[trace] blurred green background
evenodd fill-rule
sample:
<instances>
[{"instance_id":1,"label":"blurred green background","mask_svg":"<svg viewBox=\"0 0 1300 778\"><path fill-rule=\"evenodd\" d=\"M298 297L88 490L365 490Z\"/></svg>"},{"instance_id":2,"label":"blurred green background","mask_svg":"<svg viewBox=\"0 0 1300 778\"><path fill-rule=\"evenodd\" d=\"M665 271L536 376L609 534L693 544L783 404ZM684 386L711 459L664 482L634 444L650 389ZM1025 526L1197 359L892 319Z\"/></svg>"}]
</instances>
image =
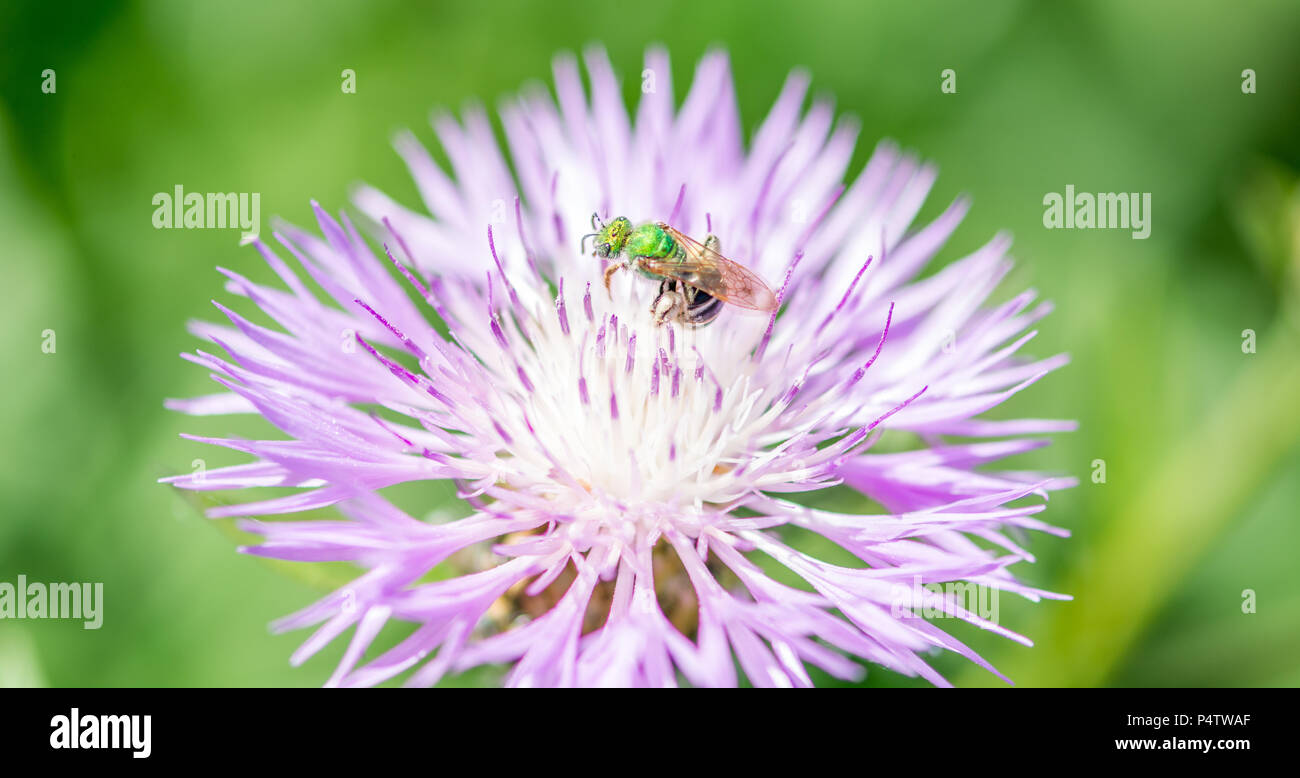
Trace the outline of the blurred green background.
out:
<instances>
[{"instance_id":1,"label":"blurred green background","mask_svg":"<svg viewBox=\"0 0 1300 778\"><path fill-rule=\"evenodd\" d=\"M305 633L268 636L266 623L319 597L319 581L234 552L232 536L155 478L237 459L176 437L182 431L221 433L221 420L194 420L162 410L162 398L212 392L206 373L176 357L199 344L183 328L190 317L218 318L208 299L225 298L216 264L263 280L270 274L232 230L153 230L153 193L170 190L260 192L264 232L275 214L308 225L310 197L335 210L362 179L414 204L417 195L388 139L404 127L430 142L429 109L495 99L531 79L549 80L553 53L605 43L632 101L646 44L668 44L679 101L699 56L713 43L730 50L746 131L755 129L793 65L811 69L815 88L864 121L855 173L879 137L890 136L941 166L923 219L966 191L975 207L939 259L962 257L1002 227L1013 231L1018 265L1002 296L1032 285L1058 304L1032 348L1040 356L1068 350L1074 362L1015 399L997 415L1078 418L1081 429L1017 464L1074 473L1082 485L1054 497L1045 518L1074 532L1073 539L1031 538L1039 563L1015 568L1027 582L1075 595L1074 602L1001 602L1001 622L1037 641L1031 650L974 629L953 629L1021 685L1300 685L1300 515L1300 349L1295 331L1300 151L1300 5L1294 2L798 2L342 3L8 2L0 7L0 255L3 259L0 353L5 395L0 411L0 581L104 581L106 604L102 630L66 621L0 621L0 683L96 686L319 685L346 644L342 640L297 670L286 659ZM1121 230L1044 230L1042 197L1069 184L1084 192L1152 192L1154 229L1144 242ZM998 682L952 655L935 657L938 669L963 686ZM865 685L924 685L873 668ZM341 69L356 70L357 94L340 92ZM957 71L957 94L939 91L942 69ZM1242 353L1242 330L1257 331L1257 354ZM1244 68L1256 71L1257 94L1242 94ZM41 92L43 69L56 70L57 92ZM1106 460L1106 484L1091 482L1093 460ZM1242 613L1242 590L1255 590L1257 613ZM41 352L45 329L56 331L57 353Z\"/></svg>"}]
</instances>

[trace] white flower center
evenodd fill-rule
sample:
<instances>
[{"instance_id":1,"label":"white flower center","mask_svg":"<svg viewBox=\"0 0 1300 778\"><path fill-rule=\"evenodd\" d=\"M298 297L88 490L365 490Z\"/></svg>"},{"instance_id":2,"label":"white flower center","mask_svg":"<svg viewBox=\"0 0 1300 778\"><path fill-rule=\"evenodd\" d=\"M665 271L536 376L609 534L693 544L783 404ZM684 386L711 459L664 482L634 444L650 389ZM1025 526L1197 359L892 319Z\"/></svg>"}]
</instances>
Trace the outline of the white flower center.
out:
<instances>
[{"instance_id":1,"label":"white flower center","mask_svg":"<svg viewBox=\"0 0 1300 778\"><path fill-rule=\"evenodd\" d=\"M510 469L534 489L546 482L572 481L600 496L643 504L681 506L728 502L745 491L735 488L734 466L751 458L758 437L772 418L763 414L772 401L767 389L754 389L749 380L755 365L751 354L768 325L768 316L728 310L709 326L689 327L673 321L656 327L649 310L659 285L641 275L623 272L616 276L608 296L600 280L592 280L588 305L586 284L574 295L566 280L564 311L540 315L532 322L531 347L510 349L519 365L502 364L502 373L520 375L516 389L521 416L508 431L514 440Z\"/></svg>"}]
</instances>

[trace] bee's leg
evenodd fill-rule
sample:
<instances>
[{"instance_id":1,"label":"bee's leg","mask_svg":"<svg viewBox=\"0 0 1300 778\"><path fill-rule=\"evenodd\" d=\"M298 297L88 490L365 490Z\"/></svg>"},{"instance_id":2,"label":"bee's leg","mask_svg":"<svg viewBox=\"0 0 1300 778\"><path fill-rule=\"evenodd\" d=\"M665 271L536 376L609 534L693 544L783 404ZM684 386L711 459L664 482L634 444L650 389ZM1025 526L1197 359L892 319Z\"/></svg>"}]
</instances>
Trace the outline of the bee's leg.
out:
<instances>
[{"instance_id":1,"label":"bee's leg","mask_svg":"<svg viewBox=\"0 0 1300 778\"><path fill-rule=\"evenodd\" d=\"M709 249L720 254L721 252L719 239L715 234L710 234L706 236L703 244L707 250Z\"/></svg>"},{"instance_id":2,"label":"bee's leg","mask_svg":"<svg viewBox=\"0 0 1300 778\"><path fill-rule=\"evenodd\" d=\"M669 291L661 294L656 298L651 307L651 311L655 325L659 326L671 320L678 318L685 309L685 302L680 292Z\"/></svg>"},{"instance_id":3,"label":"bee's leg","mask_svg":"<svg viewBox=\"0 0 1300 778\"><path fill-rule=\"evenodd\" d=\"M615 261L608 266L604 272L604 285L607 291L607 294L612 297L610 286L613 275L618 271L623 268L625 263L621 261Z\"/></svg>"},{"instance_id":4,"label":"bee's leg","mask_svg":"<svg viewBox=\"0 0 1300 778\"><path fill-rule=\"evenodd\" d=\"M659 326L666 322L680 317L687 310L687 300L684 294L676 288L676 283L670 280L665 280L661 285L659 294L653 302L650 308L655 325Z\"/></svg>"},{"instance_id":5,"label":"bee's leg","mask_svg":"<svg viewBox=\"0 0 1300 778\"><path fill-rule=\"evenodd\" d=\"M687 306L679 319L683 323L695 327L700 327L706 325L716 319L723 309L723 301L708 294L694 287L686 286L687 300Z\"/></svg>"}]
</instances>

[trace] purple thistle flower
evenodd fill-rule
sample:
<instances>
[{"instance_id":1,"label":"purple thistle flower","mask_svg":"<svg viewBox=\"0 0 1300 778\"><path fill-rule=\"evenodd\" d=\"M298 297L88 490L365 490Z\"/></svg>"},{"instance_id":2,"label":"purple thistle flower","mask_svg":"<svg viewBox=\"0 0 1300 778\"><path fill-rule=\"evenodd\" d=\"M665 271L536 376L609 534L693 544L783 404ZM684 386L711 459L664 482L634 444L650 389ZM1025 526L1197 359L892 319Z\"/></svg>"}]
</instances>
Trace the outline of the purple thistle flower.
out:
<instances>
[{"instance_id":1,"label":"purple thistle flower","mask_svg":"<svg viewBox=\"0 0 1300 778\"><path fill-rule=\"evenodd\" d=\"M1018 358L1032 324L1050 310L1028 291L997 307L982 307L1010 267L1004 235L924 280L913 280L957 226L969 206L960 198L929 225L907 232L936 176L935 169L883 142L850 186L842 186L858 130L820 99L802 111L808 79L794 73L746 151L726 57L718 52L703 58L684 104L674 111L666 53L652 50L646 65L658 78L630 121L604 51L588 52L590 97L570 56L555 61L557 105L542 89L529 90L500 110L510 153L504 156L483 110L432 121L452 165L445 173L410 134L396 139L430 215L411 210L366 187L355 196L388 255L374 253L345 215L336 220L314 204L320 235L285 225L274 236L333 303L324 303L269 245L256 245L285 288L263 286L225 269L228 292L249 298L277 325L265 328L218 304L233 326L192 325L229 354L187 353L227 391L167 404L190 415L260 413L288 437L274 440L192 438L250 454L254 462L165 480L188 490L296 487L292 494L210 509L210 516L276 516L337 505L345 520L243 520L239 526L265 538L246 552L294 562L350 561L367 570L349 585L274 625L280 631L320 625L291 658L296 665L351 628L350 644L329 685L371 685L403 673L414 686L484 663L509 663L511 685L735 685L738 666L755 685L810 685L809 663L842 680L862 677L861 659L945 685L922 656L947 648L997 672L920 613L927 608L1030 643L924 583L965 582L1027 597L1060 597L1020 584L1007 567L1032 557L1009 537L1026 528L1066 534L1035 519L1049 491L1073 481L1030 472L989 472L979 466L1047 444L1031 435L1071 429L1070 422L977 418L1067 360ZM708 327L654 326L649 308L659 285L634 273L618 273L607 296L600 261L578 250L592 211L639 221L662 219L691 235L717 234L724 254L768 280L783 303L777 316L729 307ZM431 479L454 480L469 516L418 521L382 496L384 486ZM884 508L861 516L808 507L787 496L843 484ZM799 548L812 533L842 547L861 563L832 565ZM407 638L366 662L367 649L392 619L416 625ZM807 584L797 589L770 576L780 564ZM888 454L871 450L886 429L897 439Z\"/></svg>"}]
</instances>

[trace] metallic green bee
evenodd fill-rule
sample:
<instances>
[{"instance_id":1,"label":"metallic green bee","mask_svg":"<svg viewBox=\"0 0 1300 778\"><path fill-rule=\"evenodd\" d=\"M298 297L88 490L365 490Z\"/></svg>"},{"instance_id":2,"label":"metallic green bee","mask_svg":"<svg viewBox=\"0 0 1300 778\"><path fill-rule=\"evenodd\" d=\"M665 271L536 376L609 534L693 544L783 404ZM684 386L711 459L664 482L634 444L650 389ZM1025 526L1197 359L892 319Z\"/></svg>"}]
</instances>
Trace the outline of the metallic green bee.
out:
<instances>
[{"instance_id":1,"label":"metallic green bee","mask_svg":"<svg viewBox=\"0 0 1300 778\"><path fill-rule=\"evenodd\" d=\"M724 302L754 311L769 312L777 308L778 300L766 283L753 272L721 255L717 236L709 235L702 244L663 222L650 222L634 227L628 218L620 216L605 224L593 213L592 228L597 231L583 237L580 245L584 251L587 239L594 239L593 256L616 259L605 270L604 281L608 292L612 275L624 267L637 270L646 277L660 281L659 293L650 308L657 326L673 318L688 326L703 326L719 316Z\"/></svg>"}]
</instances>

